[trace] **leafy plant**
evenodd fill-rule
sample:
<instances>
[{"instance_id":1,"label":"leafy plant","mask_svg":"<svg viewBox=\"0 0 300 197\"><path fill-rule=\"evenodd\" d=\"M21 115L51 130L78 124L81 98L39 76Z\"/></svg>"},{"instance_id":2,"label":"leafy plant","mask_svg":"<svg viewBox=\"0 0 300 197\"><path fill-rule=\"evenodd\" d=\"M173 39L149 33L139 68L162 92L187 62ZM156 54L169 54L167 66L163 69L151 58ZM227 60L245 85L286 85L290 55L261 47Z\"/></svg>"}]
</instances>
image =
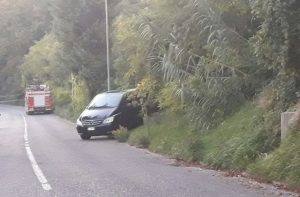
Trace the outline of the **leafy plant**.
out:
<instances>
[{"instance_id":1,"label":"leafy plant","mask_svg":"<svg viewBox=\"0 0 300 197\"><path fill-rule=\"evenodd\" d=\"M282 181L286 182L294 186L299 186L300 182L300 150L298 145L300 140L300 134L295 134L292 136L278 148L272 153L260 158L258 162L248 167L248 171L253 174L257 176L262 176L267 178L271 180Z\"/></svg>"},{"instance_id":2,"label":"leafy plant","mask_svg":"<svg viewBox=\"0 0 300 197\"><path fill-rule=\"evenodd\" d=\"M112 133L114 137L115 138L120 142L125 142L127 141L129 137L129 133L127 128L123 127L120 127L120 128L112 132Z\"/></svg>"},{"instance_id":3,"label":"leafy plant","mask_svg":"<svg viewBox=\"0 0 300 197\"><path fill-rule=\"evenodd\" d=\"M129 144L132 145L136 146L140 148L148 148L150 144L150 140L148 134L145 132L140 132L137 131L133 132L130 136L129 140Z\"/></svg>"}]
</instances>

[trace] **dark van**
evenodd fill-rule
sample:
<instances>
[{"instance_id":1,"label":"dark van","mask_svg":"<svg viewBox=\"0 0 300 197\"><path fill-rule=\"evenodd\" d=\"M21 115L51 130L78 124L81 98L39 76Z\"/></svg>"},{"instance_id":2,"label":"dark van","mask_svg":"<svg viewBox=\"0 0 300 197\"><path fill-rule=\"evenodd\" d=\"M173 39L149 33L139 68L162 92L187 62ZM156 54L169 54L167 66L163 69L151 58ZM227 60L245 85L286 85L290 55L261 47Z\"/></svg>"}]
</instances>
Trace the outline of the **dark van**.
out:
<instances>
[{"instance_id":1,"label":"dark van","mask_svg":"<svg viewBox=\"0 0 300 197\"><path fill-rule=\"evenodd\" d=\"M111 136L113 131L117 129L121 126L131 129L143 124L143 119L141 115L141 107L138 101L130 99L129 95L131 91L110 91L108 92L102 93L95 96L86 109L85 109L77 120L77 129L78 133L83 140L87 140L91 138L91 136Z\"/></svg>"}]
</instances>

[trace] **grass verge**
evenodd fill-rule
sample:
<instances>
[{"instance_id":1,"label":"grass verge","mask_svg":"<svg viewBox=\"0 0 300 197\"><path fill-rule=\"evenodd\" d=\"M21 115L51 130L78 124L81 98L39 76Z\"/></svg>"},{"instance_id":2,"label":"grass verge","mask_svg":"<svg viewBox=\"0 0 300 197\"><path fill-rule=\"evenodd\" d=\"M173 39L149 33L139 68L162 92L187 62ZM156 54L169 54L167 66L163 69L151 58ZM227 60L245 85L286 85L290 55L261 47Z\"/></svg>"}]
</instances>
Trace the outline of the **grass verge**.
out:
<instances>
[{"instance_id":1,"label":"grass verge","mask_svg":"<svg viewBox=\"0 0 300 197\"><path fill-rule=\"evenodd\" d=\"M299 186L300 182L300 134L293 136L279 147L280 116L277 111L264 112L256 107L252 104L247 104L242 107L240 111L231 116L218 127L207 131L195 131L188 126L190 122L181 114L161 114L150 118L143 127L138 128L132 131L128 140L129 144L139 147L148 148L154 152L166 155L179 160L199 162L203 162L217 169L243 171L247 171L255 175L273 180L286 182L290 184Z\"/></svg>"},{"instance_id":2,"label":"grass verge","mask_svg":"<svg viewBox=\"0 0 300 197\"><path fill-rule=\"evenodd\" d=\"M285 182L294 187L300 187L300 145L299 147L300 141L300 133L294 135L287 140L278 148L273 152L271 154L267 155L256 162L256 163L249 166L248 171L252 174L259 176L265 177L268 181L281 181Z\"/></svg>"},{"instance_id":3,"label":"grass verge","mask_svg":"<svg viewBox=\"0 0 300 197\"><path fill-rule=\"evenodd\" d=\"M146 122L145 126L135 129L131 134L128 140L129 144L139 147L145 148L149 148L151 151L163 154L168 155L173 158L185 160L189 161L194 160L200 155L198 151L202 151L201 147L202 145L200 141L196 139L192 129L188 128L189 121L184 118L181 114L173 115L160 114L150 118Z\"/></svg>"},{"instance_id":4,"label":"grass verge","mask_svg":"<svg viewBox=\"0 0 300 197\"><path fill-rule=\"evenodd\" d=\"M250 164L256 161L260 156L270 152L277 144L278 140L276 135L277 129L272 130L270 127L271 123L276 122L278 117L273 114L264 114L261 110L256 108L251 104L246 104L241 110L225 121L218 127L209 131L202 135L203 147L204 151L203 161L217 169L222 169L245 170L248 166ZM279 128L278 124L275 128Z\"/></svg>"}]
</instances>

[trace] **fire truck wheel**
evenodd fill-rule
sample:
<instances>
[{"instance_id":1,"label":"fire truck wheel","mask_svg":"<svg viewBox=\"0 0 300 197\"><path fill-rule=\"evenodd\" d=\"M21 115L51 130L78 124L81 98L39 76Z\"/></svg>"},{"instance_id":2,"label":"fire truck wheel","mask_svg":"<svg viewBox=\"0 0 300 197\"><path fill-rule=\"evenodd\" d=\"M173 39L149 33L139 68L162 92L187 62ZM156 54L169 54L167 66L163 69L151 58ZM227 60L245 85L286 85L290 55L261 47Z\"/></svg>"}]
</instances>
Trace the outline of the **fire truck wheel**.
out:
<instances>
[{"instance_id":1,"label":"fire truck wheel","mask_svg":"<svg viewBox=\"0 0 300 197\"><path fill-rule=\"evenodd\" d=\"M44 113L48 114L52 114L53 112L53 110L51 110Z\"/></svg>"},{"instance_id":2,"label":"fire truck wheel","mask_svg":"<svg viewBox=\"0 0 300 197\"><path fill-rule=\"evenodd\" d=\"M91 136L87 134L84 134L80 135L81 139L84 140L88 140L92 137Z\"/></svg>"},{"instance_id":3,"label":"fire truck wheel","mask_svg":"<svg viewBox=\"0 0 300 197\"><path fill-rule=\"evenodd\" d=\"M26 112L27 115L33 115L33 112Z\"/></svg>"}]
</instances>

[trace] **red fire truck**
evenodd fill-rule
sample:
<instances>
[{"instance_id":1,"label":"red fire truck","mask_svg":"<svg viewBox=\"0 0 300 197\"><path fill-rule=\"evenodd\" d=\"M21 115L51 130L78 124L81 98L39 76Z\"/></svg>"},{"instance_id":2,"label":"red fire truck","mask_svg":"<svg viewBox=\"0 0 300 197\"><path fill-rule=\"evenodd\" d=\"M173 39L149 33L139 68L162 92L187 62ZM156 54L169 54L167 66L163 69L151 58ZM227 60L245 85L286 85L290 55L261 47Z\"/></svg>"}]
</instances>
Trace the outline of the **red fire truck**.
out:
<instances>
[{"instance_id":1,"label":"red fire truck","mask_svg":"<svg viewBox=\"0 0 300 197\"><path fill-rule=\"evenodd\" d=\"M31 85L26 88L25 97L25 109L26 113L30 115L34 113L52 113L54 108L53 107L51 96L51 91L50 91L48 86L46 85Z\"/></svg>"}]
</instances>

